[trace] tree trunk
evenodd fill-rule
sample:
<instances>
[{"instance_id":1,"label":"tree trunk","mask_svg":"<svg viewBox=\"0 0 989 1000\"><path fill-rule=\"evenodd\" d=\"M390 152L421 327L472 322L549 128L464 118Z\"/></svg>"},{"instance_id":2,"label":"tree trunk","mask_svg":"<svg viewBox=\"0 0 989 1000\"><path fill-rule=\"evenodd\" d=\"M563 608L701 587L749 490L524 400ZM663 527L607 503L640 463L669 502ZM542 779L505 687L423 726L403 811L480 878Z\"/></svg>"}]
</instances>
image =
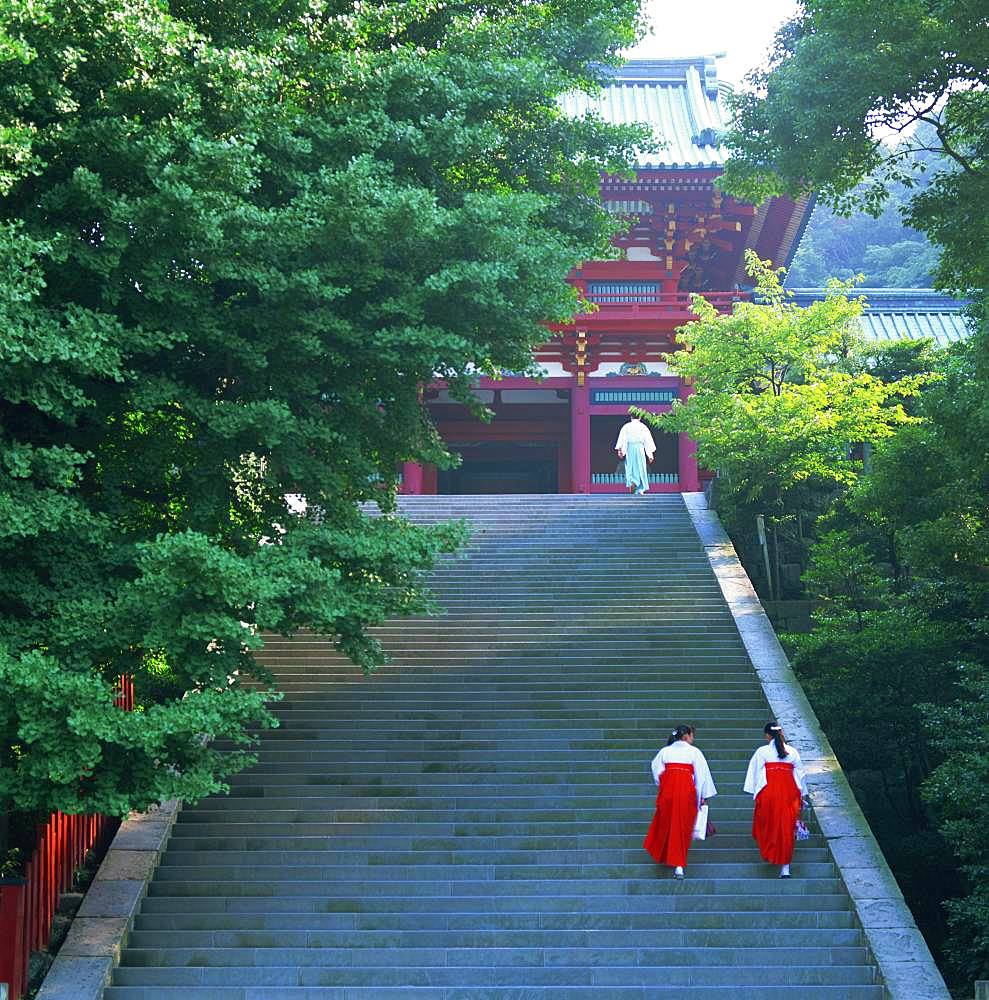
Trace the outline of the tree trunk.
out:
<instances>
[{"instance_id":1,"label":"tree trunk","mask_svg":"<svg viewBox=\"0 0 989 1000\"><path fill-rule=\"evenodd\" d=\"M772 532L773 540L773 571L774 579L773 590L777 600L782 600L781 583L781 564L779 538L778 528L774 520Z\"/></svg>"}]
</instances>

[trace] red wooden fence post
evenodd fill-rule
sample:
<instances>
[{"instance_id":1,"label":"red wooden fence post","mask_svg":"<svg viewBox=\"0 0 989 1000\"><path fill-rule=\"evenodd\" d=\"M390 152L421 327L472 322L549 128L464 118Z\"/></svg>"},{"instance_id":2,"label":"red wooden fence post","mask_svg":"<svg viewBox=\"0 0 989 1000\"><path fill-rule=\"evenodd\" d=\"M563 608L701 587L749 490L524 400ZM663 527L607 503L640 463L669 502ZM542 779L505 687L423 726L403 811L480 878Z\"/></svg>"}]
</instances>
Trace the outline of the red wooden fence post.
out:
<instances>
[{"instance_id":1,"label":"red wooden fence post","mask_svg":"<svg viewBox=\"0 0 989 1000\"><path fill-rule=\"evenodd\" d=\"M25 919L26 878L7 878L0 880L0 983L8 984L10 1000L18 1000L25 988L27 951L25 947Z\"/></svg>"}]
</instances>

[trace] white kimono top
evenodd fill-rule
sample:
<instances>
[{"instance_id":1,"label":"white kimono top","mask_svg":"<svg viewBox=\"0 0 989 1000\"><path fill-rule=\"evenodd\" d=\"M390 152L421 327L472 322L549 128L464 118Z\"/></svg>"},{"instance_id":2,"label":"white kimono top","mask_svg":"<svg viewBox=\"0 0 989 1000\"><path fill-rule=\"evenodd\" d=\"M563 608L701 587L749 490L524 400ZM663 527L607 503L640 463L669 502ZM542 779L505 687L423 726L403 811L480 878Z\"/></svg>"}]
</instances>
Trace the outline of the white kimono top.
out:
<instances>
[{"instance_id":1,"label":"white kimono top","mask_svg":"<svg viewBox=\"0 0 989 1000\"><path fill-rule=\"evenodd\" d=\"M743 790L755 797L767 784L766 763L787 763L793 765L793 777L802 796L808 794L805 774L798 751L788 744L783 744L788 756L779 758L774 742L769 742L756 750L750 761L744 783Z\"/></svg>"},{"instance_id":2,"label":"white kimono top","mask_svg":"<svg viewBox=\"0 0 989 1000\"><path fill-rule=\"evenodd\" d=\"M631 420L622 426L614 449L625 456L629 444L635 442L643 444L647 457L652 458L656 449L656 445L649 429L641 421Z\"/></svg>"},{"instance_id":3,"label":"white kimono top","mask_svg":"<svg viewBox=\"0 0 989 1000\"><path fill-rule=\"evenodd\" d=\"M657 785L660 781L660 777L668 763L681 763L693 765L695 786L699 804L701 799L710 799L718 794L704 755L699 749L683 740L679 740L663 748L656 754L651 763L652 774Z\"/></svg>"}]
</instances>

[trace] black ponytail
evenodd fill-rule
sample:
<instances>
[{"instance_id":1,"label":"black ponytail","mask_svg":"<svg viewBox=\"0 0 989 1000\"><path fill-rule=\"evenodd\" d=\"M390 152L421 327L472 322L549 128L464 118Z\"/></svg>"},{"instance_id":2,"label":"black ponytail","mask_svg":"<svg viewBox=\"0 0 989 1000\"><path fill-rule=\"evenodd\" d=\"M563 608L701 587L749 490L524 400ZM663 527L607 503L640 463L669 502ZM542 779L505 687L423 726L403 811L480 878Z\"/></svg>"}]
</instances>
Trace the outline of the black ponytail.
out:
<instances>
[{"instance_id":1,"label":"black ponytail","mask_svg":"<svg viewBox=\"0 0 989 1000\"><path fill-rule=\"evenodd\" d=\"M772 736L778 757L783 760L787 755L787 751L784 740L782 727L774 721L769 721L764 728L764 734Z\"/></svg>"},{"instance_id":2,"label":"black ponytail","mask_svg":"<svg viewBox=\"0 0 989 1000\"><path fill-rule=\"evenodd\" d=\"M682 740L684 736L693 734L694 730L692 726L680 724L672 731L667 743L667 746L671 745L678 740Z\"/></svg>"}]
</instances>

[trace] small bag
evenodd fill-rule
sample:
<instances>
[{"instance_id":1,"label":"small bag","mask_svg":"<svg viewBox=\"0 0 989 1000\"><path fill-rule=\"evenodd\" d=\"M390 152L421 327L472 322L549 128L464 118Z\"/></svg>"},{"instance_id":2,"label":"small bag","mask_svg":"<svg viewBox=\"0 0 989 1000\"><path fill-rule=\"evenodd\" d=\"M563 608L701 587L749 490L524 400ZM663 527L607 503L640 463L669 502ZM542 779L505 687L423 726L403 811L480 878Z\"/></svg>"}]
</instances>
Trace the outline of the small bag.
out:
<instances>
[{"instance_id":1,"label":"small bag","mask_svg":"<svg viewBox=\"0 0 989 1000\"><path fill-rule=\"evenodd\" d=\"M810 830L802 819L798 817L795 827L795 837L796 841L804 841L810 839Z\"/></svg>"},{"instance_id":2,"label":"small bag","mask_svg":"<svg viewBox=\"0 0 989 1000\"><path fill-rule=\"evenodd\" d=\"M706 803L705 805L699 807L695 821L692 836L693 840L705 840L708 835L708 807Z\"/></svg>"}]
</instances>

